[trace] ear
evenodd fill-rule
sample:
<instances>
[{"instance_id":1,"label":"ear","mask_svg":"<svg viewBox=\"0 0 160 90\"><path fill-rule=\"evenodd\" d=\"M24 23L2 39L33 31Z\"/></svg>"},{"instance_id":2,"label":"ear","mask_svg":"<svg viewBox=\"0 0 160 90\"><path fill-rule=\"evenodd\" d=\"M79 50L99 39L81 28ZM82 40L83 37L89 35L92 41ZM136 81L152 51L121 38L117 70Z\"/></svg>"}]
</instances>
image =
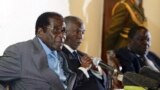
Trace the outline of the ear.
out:
<instances>
[{"instance_id":1,"label":"ear","mask_svg":"<svg viewBox=\"0 0 160 90\"><path fill-rule=\"evenodd\" d=\"M41 28L39 28L37 34L37 36L41 37L44 33L44 30Z\"/></svg>"}]
</instances>

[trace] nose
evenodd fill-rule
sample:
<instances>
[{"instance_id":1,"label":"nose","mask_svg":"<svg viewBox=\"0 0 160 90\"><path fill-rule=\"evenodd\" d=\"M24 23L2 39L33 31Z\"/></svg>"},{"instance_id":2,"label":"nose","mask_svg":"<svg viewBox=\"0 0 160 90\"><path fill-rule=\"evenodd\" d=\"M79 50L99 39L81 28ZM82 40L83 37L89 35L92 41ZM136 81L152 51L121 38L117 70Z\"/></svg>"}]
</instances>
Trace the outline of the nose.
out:
<instances>
[{"instance_id":1,"label":"nose","mask_svg":"<svg viewBox=\"0 0 160 90\"><path fill-rule=\"evenodd\" d=\"M64 32L59 32L58 35L60 37L63 39L66 39L66 33Z\"/></svg>"},{"instance_id":2,"label":"nose","mask_svg":"<svg viewBox=\"0 0 160 90\"><path fill-rule=\"evenodd\" d=\"M84 35L84 33L82 32L78 32L78 35L77 35L79 39L83 39Z\"/></svg>"},{"instance_id":3,"label":"nose","mask_svg":"<svg viewBox=\"0 0 160 90\"><path fill-rule=\"evenodd\" d=\"M144 45L142 46L146 46L144 47L149 48L151 46L151 42L147 40L144 40L142 44Z\"/></svg>"},{"instance_id":4,"label":"nose","mask_svg":"<svg viewBox=\"0 0 160 90\"><path fill-rule=\"evenodd\" d=\"M57 35L55 36L61 38L62 39L66 39L66 32L60 31L60 29L58 33L57 31L55 35Z\"/></svg>"}]
</instances>

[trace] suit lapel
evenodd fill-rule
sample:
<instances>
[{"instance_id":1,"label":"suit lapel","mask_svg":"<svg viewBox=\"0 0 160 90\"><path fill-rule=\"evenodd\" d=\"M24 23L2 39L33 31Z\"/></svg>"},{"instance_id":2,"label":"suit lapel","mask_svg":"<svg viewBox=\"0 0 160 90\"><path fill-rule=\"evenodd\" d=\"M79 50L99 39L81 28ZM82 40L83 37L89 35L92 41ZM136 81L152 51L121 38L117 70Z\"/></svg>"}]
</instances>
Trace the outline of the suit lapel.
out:
<instances>
[{"instance_id":1,"label":"suit lapel","mask_svg":"<svg viewBox=\"0 0 160 90\"><path fill-rule=\"evenodd\" d=\"M63 47L62 51L64 52L64 55L67 60L69 68L73 71L76 71L77 69L80 65L80 64L79 60L76 60L72 54L67 48Z\"/></svg>"},{"instance_id":2,"label":"suit lapel","mask_svg":"<svg viewBox=\"0 0 160 90\"><path fill-rule=\"evenodd\" d=\"M106 89L107 88L106 84L108 83L107 80L107 78L105 77L107 77L104 71L102 76L103 80L103 85Z\"/></svg>"},{"instance_id":3,"label":"suit lapel","mask_svg":"<svg viewBox=\"0 0 160 90\"><path fill-rule=\"evenodd\" d=\"M64 66L62 66L64 70L64 73L67 78L66 82L65 82L68 87L67 86L67 90L72 90L73 87L75 82L76 76L77 75L68 68L67 60L64 55L64 52L63 54L61 51L57 53L61 56L60 59L61 63L64 63L62 65Z\"/></svg>"},{"instance_id":4,"label":"suit lapel","mask_svg":"<svg viewBox=\"0 0 160 90\"><path fill-rule=\"evenodd\" d=\"M62 86L60 79L59 81L59 78L56 73L49 68L47 58L45 53L37 38L36 37L33 41L34 44L36 49L34 53L35 53L33 57L33 60L36 66L40 72L43 77L44 77L46 81L52 85L52 87L59 88L60 90L64 90L63 84Z\"/></svg>"},{"instance_id":5,"label":"suit lapel","mask_svg":"<svg viewBox=\"0 0 160 90\"><path fill-rule=\"evenodd\" d=\"M74 59L72 54L67 48L63 47L62 50L64 53L66 58L67 57L69 58L66 60L70 60Z\"/></svg>"}]
</instances>

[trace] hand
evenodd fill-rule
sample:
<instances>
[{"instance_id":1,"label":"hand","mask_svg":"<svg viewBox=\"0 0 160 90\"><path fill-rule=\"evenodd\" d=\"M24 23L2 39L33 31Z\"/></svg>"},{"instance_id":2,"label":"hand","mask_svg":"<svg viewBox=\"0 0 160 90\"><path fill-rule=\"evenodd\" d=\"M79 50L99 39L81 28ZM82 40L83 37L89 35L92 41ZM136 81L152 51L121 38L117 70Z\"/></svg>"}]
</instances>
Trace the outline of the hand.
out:
<instances>
[{"instance_id":1,"label":"hand","mask_svg":"<svg viewBox=\"0 0 160 90\"><path fill-rule=\"evenodd\" d=\"M122 82L123 75L113 74L112 77L112 88L115 89L122 89L124 86ZM120 79L121 79L121 80L120 81Z\"/></svg>"},{"instance_id":2,"label":"hand","mask_svg":"<svg viewBox=\"0 0 160 90\"><path fill-rule=\"evenodd\" d=\"M124 87L122 82L114 78L112 81L112 88L115 89L122 89Z\"/></svg>"},{"instance_id":3,"label":"hand","mask_svg":"<svg viewBox=\"0 0 160 90\"><path fill-rule=\"evenodd\" d=\"M81 60L81 67L88 68L90 68L92 64L92 62L91 57L90 57L87 55L86 55L82 57Z\"/></svg>"},{"instance_id":4,"label":"hand","mask_svg":"<svg viewBox=\"0 0 160 90\"><path fill-rule=\"evenodd\" d=\"M95 66L92 62L92 66L91 69L95 71L99 71L98 68L98 66Z\"/></svg>"}]
</instances>

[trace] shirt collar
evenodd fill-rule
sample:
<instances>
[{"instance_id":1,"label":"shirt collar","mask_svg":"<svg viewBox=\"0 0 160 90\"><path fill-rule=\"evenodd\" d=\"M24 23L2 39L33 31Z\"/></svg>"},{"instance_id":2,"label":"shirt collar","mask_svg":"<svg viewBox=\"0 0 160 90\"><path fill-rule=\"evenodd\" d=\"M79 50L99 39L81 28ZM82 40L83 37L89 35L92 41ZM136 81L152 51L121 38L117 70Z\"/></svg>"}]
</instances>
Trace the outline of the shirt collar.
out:
<instances>
[{"instance_id":1,"label":"shirt collar","mask_svg":"<svg viewBox=\"0 0 160 90\"><path fill-rule=\"evenodd\" d=\"M56 50L52 51L50 50L52 49L48 48L48 46L44 43L42 41L39 37L38 39L44 50L47 55L51 54L52 52L56 53Z\"/></svg>"},{"instance_id":2,"label":"shirt collar","mask_svg":"<svg viewBox=\"0 0 160 90\"><path fill-rule=\"evenodd\" d=\"M66 47L72 54L74 51L77 52L77 50L73 50L69 45L65 44L64 43L64 47Z\"/></svg>"}]
</instances>

